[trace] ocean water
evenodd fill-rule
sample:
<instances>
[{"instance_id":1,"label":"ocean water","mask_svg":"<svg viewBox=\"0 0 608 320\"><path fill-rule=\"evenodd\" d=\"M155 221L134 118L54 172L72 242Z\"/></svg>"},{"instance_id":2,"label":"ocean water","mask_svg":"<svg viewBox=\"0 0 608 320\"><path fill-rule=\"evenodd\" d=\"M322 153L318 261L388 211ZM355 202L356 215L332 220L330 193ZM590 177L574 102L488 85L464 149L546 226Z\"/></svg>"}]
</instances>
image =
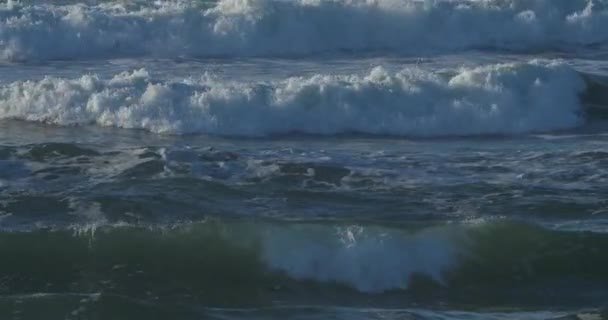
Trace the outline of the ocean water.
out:
<instances>
[{"instance_id":1,"label":"ocean water","mask_svg":"<svg viewBox=\"0 0 608 320\"><path fill-rule=\"evenodd\" d=\"M236 319L422 319L608 319L608 0L159 0L155 1L97 0L10 0L0 3L0 319Z\"/></svg>"}]
</instances>

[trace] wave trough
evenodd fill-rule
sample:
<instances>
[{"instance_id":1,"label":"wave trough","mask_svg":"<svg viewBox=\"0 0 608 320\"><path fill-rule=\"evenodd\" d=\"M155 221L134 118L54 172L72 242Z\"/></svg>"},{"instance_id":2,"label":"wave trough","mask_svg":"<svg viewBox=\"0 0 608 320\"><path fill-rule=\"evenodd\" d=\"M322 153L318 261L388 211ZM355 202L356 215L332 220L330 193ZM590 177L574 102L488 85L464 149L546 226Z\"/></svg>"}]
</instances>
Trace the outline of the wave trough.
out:
<instances>
[{"instance_id":1,"label":"wave trough","mask_svg":"<svg viewBox=\"0 0 608 320\"><path fill-rule=\"evenodd\" d=\"M19 81L0 86L0 119L17 119L63 125L83 125L88 124L148 130L152 132L174 134L197 133L233 136L262 136L293 133L320 134L326 135L348 133L427 137L462 135L516 134L574 128L583 122L580 96L586 87L583 77L568 67L557 62L532 61L527 63L493 65L442 72L431 72L409 67L395 73L378 66L365 75L342 75L320 74L309 77L295 77L277 81L259 82L230 82L217 80L208 75L198 79L164 80L156 79L143 69L119 74L110 79L102 79L95 75L87 75L74 79L48 77L38 81Z\"/></svg>"},{"instance_id":2,"label":"wave trough","mask_svg":"<svg viewBox=\"0 0 608 320\"><path fill-rule=\"evenodd\" d=\"M279 1L273 0L221 0L213 3L193 1L164 1L126 3L121 1L103 2L95 5L79 4L22 4L11 0L0 5L0 60L11 61L100 58L132 56L174 57L179 56L253 56L306 55L320 53L381 51L409 54L487 48L514 50L548 50L573 48L589 45L604 45L608 40L608 2L604 0L494 0L482 1L460 0L453 1L337 0L324 1L316 0Z\"/></svg>"}]
</instances>

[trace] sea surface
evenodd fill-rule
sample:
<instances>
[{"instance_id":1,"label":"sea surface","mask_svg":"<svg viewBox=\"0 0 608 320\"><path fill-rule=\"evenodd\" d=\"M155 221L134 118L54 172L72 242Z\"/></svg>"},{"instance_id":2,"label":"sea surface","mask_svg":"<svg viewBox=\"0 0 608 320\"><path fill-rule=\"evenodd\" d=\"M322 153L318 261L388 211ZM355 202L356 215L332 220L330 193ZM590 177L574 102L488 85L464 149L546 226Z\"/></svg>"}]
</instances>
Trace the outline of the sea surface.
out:
<instances>
[{"instance_id":1,"label":"sea surface","mask_svg":"<svg viewBox=\"0 0 608 320\"><path fill-rule=\"evenodd\" d=\"M247 319L439 320L469 319L608 319L608 0L233 0L79 1L5 0L0 3L0 320Z\"/></svg>"}]
</instances>

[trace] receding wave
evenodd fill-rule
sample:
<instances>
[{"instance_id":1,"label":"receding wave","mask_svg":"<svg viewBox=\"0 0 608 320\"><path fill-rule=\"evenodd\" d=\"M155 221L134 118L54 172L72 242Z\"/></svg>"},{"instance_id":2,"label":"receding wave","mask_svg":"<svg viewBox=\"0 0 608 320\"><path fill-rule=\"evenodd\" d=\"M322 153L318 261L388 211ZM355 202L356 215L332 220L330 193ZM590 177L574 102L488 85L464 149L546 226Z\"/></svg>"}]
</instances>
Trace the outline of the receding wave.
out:
<instances>
[{"instance_id":1,"label":"receding wave","mask_svg":"<svg viewBox=\"0 0 608 320\"><path fill-rule=\"evenodd\" d=\"M92 73L75 79L49 77L34 81L18 81L0 86L0 119L16 119L60 125L95 125L148 130L152 132L174 134L198 133L232 136L263 136L293 133L330 135L348 133L425 137L469 135L504 135L551 131L574 128L583 124L587 115L584 105L590 100L599 110L604 102L596 81L587 95L585 90L588 83L581 74L558 62L532 61L528 63L501 64L436 72L409 67L395 73L378 66L366 74L337 75L325 74L262 82L239 82L218 80L208 74L198 79L163 80L154 78L144 69L121 73L110 79L103 79Z\"/></svg>"},{"instance_id":2,"label":"receding wave","mask_svg":"<svg viewBox=\"0 0 608 320\"><path fill-rule=\"evenodd\" d=\"M608 3L604 0L491 0L483 1L461 0L452 1L384 0L300 0L288 1L268 0L172 1L103 1L97 4L52 4L45 2L24 2L8 1L0 5L0 59L7 61L63 59L82 59L133 56L245 56L300 55L339 52L384 51L409 54L477 48L490 48L514 50L549 50L592 45L604 45L608 40Z\"/></svg>"},{"instance_id":3,"label":"receding wave","mask_svg":"<svg viewBox=\"0 0 608 320\"><path fill-rule=\"evenodd\" d=\"M534 226L504 222L489 222L471 225L448 225L417 228L408 227L336 224L208 221L201 223L169 227L142 227L122 225L22 232L0 231L0 249L3 259L0 269L0 287L4 293L21 294L44 292L100 292L127 296L176 294L190 297L195 296L218 303L241 303L267 299L274 294L301 296L321 291L326 292L376 295L405 293L422 297L439 295L464 302L467 296L488 294L502 300L529 294L542 300L547 289L568 288L563 294L589 300L596 289L606 298L605 284L608 280L608 259L600 253L608 249L608 237L604 234L548 231Z\"/></svg>"}]
</instances>

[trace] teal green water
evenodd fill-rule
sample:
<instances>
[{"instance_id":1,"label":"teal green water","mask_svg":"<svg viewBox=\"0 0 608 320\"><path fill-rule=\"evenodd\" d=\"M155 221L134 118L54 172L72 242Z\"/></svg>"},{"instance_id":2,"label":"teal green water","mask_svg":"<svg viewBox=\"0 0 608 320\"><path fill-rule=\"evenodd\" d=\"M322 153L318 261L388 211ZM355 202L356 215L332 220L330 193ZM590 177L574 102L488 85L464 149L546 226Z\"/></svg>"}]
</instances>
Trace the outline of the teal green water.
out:
<instances>
[{"instance_id":1,"label":"teal green water","mask_svg":"<svg viewBox=\"0 0 608 320\"><path fill-rule=\"evenodd\" d=\"M322 139L305 137L253 140L238 140L198 136L176 137L89 128L59 128L3 122L2 173L0 251L0 313L14 319L64 318L69 319L161 319L169 317L184 319L352 318L437 319L547 319L588 312L597 314L608 297L606 213L606 153L600 149L607 137L602 133L574 133L506 138L469 138L425 140L349 137ZM66 142L78 132L84 137L77 143ZM29 143L44 134L48 143Z\"/></svg>"},{"instance_id":2,"label":"teal green water","mask_svg":"<svg viewBox=\"0 0 608 320\"><path fill-rule=\"evenodd\" d=\"M608 320L608 0L135 0L0 1L0 320L182 320L319 319L358 320Z\"/></svg>"}]
</instances>

